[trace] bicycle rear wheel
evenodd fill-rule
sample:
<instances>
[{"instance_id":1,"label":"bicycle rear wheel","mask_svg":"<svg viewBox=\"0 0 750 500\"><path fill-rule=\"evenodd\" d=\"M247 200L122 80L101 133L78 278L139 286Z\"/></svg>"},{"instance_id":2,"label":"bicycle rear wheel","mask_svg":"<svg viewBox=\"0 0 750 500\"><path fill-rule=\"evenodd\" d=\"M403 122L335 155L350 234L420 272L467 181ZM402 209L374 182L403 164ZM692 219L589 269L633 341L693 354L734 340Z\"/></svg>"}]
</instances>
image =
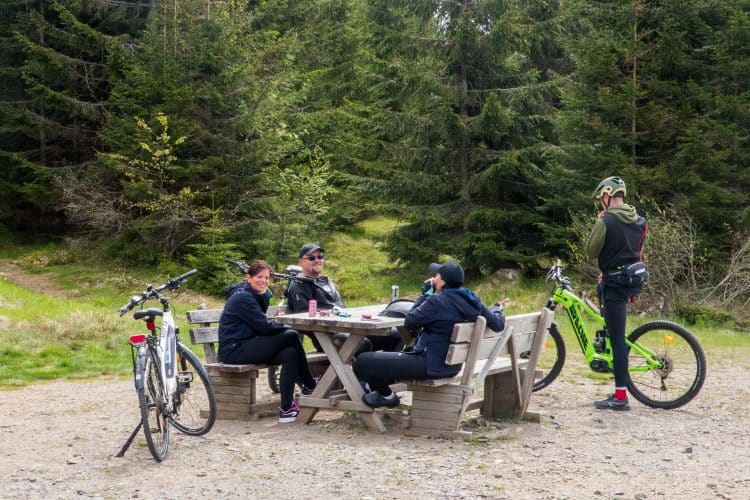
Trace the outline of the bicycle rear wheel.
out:
<instances>
[{"instance_id":1,"label":"bicycle rear wheel","mask_svg":"<svg viewBox=\"0 0 750 500\"><path fill-rule=\"evenodd\" d=\"M636 343L654 353L654 357L662 363L662 367L641 371L646 365L646 360L632 348L628 348L628 389L635 399L650 407L664 409L672 409L680 407L692 400L699 392L705 380L706 374L706 362L705 355L700 345L693 335L680 325L666 321L653 321L639 326L627 338L632 343Z\"/></svg>"},{"instance_id":2,"label":"bicycle rear wheel","mask_svg":"<svg viewBox=\"0 0 750 500\"><path fill-rule=\"evenodd\" d=\"M563 338L558 328L557 324L553 322L548 331L548 335L544 345L541 350L537 366L537 370L542 372L541 378L536 379L532 387L533 392L539 391L552 383L559 375L564 365L566 354L566 349ZM528 357L529 353L521 353L521 357Z\"/></svg>"},{"instance_id":3,"label":"bicycle rear wheel","mask_svg":"<svg viewBox=\"0 0 750 500\"><path fill-rule=\"evenodd\" d=\"M177 343L177 357L179 370L177 388L175 396L175 410L172 423L178 430L188 435L197 436L202 435L210 431L216 420L216 402L212 384L205 369L197 356L183 344Z\"/></svg>"},{"instance_id":4,"label":"bicycle rear wheel","mask_svg":"<svg viewBox=\"0 0 750 500\"><path fill-rule=\"evenodd\" d=\"M138 391L138 395L141 413L142 425L148 447L153 457L160 463L166 456L169 444L169 422L166 415L167 411L165 395L156 352L151 348L147 351L144 361L141 374L143 385Z\"/></svg>"}]
</instances>

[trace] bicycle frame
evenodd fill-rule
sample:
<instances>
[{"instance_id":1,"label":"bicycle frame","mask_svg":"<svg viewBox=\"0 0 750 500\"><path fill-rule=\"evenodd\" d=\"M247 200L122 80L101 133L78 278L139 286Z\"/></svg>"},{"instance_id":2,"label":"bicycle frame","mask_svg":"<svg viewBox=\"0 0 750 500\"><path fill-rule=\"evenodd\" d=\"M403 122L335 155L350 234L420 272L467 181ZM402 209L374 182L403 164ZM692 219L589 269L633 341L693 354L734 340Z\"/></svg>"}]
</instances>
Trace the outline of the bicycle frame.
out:
<instances>
[{"instance_id":1,"label":"bicycle frame","mask_svg":"<svg viewBox=\"0 0 750 500\"><path fill-rule=\"evenodd\" d=\"M165 305L165 310L161 312L162 319L159 336L157 335L154 321L147 321L147 328L151 334L141 342L134 343L133 338L142 336L136 335L131 337L131 345L137 349L134 362L136 390L143 388L144 380L139 380L138 375L143 372L141 368L145 362L147 353L149 348L156 348L159 354L158 358L160 362L158 367L161 377L163 392L167 399L164 403L170 413L174 408L174 397L177 387L176 357L178 338L177 328L170 309Z\"/></svg>"},{"instance_id":2,"label":"bicycle frame","mask_svg":"<svg viewBox=\"0 0 750 500\"><path fill-rule=\"evenodd\" d=\"M606 330L605 320L595 307L584 298L577 296L567 283L557 281L553 296L549 299L547 307L555 312L557 304L562 304L573 329L579 345L589 367L596 371L607 372L613 370L613 361L609 335L605 337L603 348L598 352L584 323L584 318L588 317L598 325L598 331ZM662 362L655 358L656 354L652 351L638 344L626 339L626 343L632 351L636 352L645 360L645 364L636 366L629 366L629 372L643 372L662 368Z\"/></svg>"}]
</instances>

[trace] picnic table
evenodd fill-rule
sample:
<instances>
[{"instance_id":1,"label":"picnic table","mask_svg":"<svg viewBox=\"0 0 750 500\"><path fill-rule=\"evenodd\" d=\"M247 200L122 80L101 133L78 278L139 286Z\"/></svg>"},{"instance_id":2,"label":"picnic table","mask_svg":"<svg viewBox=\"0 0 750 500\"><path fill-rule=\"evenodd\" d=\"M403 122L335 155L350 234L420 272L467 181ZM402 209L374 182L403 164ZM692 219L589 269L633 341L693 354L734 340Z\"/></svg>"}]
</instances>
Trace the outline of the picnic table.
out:
<instances>
[{"instance_id":1,"label":"picnic table","mask_svg":"<svg viewBox=\"0 0 750 500\"><path fill-rule=\"evenodd\" d=\"M354 373L350 363L360 344L366 336L388 336L392 327L403 327L404 319L378 315L385 309L386 303L345 309L343 310L351 316L345 317L333 315L326 316L318 314L312 318L307 312L284 315L276 319L299 330L313 331L331 364L320 379L316 387L310 396L300 398L299 403L302 410L297 420L303 424L309 424L320 409L346 411L356 411L372 431L385 432L385 428L379 415L373 409L362 402L364 391ZM348 339L338 349L333 341L333 334L340 332L349 333ZM336 389L340 382L344 389Z\"/></svg>"}]
</instances>

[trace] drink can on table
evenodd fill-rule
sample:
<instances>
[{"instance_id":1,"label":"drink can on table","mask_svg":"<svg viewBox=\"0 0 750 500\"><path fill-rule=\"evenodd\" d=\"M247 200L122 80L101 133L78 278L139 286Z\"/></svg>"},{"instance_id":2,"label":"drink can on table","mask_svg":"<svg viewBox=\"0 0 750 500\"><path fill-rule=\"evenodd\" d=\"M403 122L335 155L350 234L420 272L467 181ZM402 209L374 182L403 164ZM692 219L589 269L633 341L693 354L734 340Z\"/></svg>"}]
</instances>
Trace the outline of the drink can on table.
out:
<instances>
[{"instance_id":1,"label":"drink can on table","mask_svg":"<svg viewBox=\"0 0 750 500\"><path fill-rule=\"evenodd\" d=\"M315 300L309 300L308 305L308 310L309 316L314 317L316 316L317 312L317 301Z\"/></svg>"},{"instance_id":2,"label":"drink can on table","mask_svg":"<svg viewBox=\"0 0 750 500\"><path fill-rule=\"evenodd\" d=\"M399 299L399 286L397 285L393 285L392 284L391 289L390 301L394 301Z\"/></svg>"}]
</instances>

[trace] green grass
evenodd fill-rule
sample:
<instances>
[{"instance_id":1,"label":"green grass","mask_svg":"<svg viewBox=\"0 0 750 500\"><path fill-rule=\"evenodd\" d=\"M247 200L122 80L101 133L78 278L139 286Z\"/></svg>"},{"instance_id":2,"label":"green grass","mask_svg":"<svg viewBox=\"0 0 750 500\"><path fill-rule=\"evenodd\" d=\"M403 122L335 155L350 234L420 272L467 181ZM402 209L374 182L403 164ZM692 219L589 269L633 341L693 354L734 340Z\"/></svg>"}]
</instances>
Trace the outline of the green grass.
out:
<instances>
[{"instance_id":1,"label":"green grass","mask_svg":"<svg viewBox=\"0 0 750 500\"><path fill-rule=\"evenodd\" d=\"M148 283L162 284L167 275L158 269L127 270L113 267L106 263L99 264L75 251L56 245L29 247L6 245L0 252L0 258L12 259L30 273L47 275L40 282L52 281L55 287L64 291L65 298L47 296L42 289L31 291L0 278L0 387L19 387L38 380L89 378L104 375L129 376L132 370L128 335L145 331L143 323L134 321L131 315L119 317L116 310L134 293L142 291ZM415 299L427 269L409 269L390 263L378 242L397 225L392 219L374 218L355 226L347 233L336 233L327 248L326 271L338 284L347 306L388 302L391 285L399 285L402 297ZM466 284L488 304L506 296L512 300L506 309L508 315L540 310L549 296L541 281L508 281L497 276L480 280L471 280ZM696 335L710 358L729 354L740 363L749 363L750 335L731 327L698 325L687 328ZM178 325L183 330L183 342L189 339L183 313L203 303L210 308L222 308L223 300L219 297L209 297L189 291L189 282L181 295L170 298ZM571 357L583 358L567 321L562 312L557 315ZM628 330L649 318L630 316ZM202 348L196 348L195 352L202 355Z\"/></svg>"}]
</instances>

